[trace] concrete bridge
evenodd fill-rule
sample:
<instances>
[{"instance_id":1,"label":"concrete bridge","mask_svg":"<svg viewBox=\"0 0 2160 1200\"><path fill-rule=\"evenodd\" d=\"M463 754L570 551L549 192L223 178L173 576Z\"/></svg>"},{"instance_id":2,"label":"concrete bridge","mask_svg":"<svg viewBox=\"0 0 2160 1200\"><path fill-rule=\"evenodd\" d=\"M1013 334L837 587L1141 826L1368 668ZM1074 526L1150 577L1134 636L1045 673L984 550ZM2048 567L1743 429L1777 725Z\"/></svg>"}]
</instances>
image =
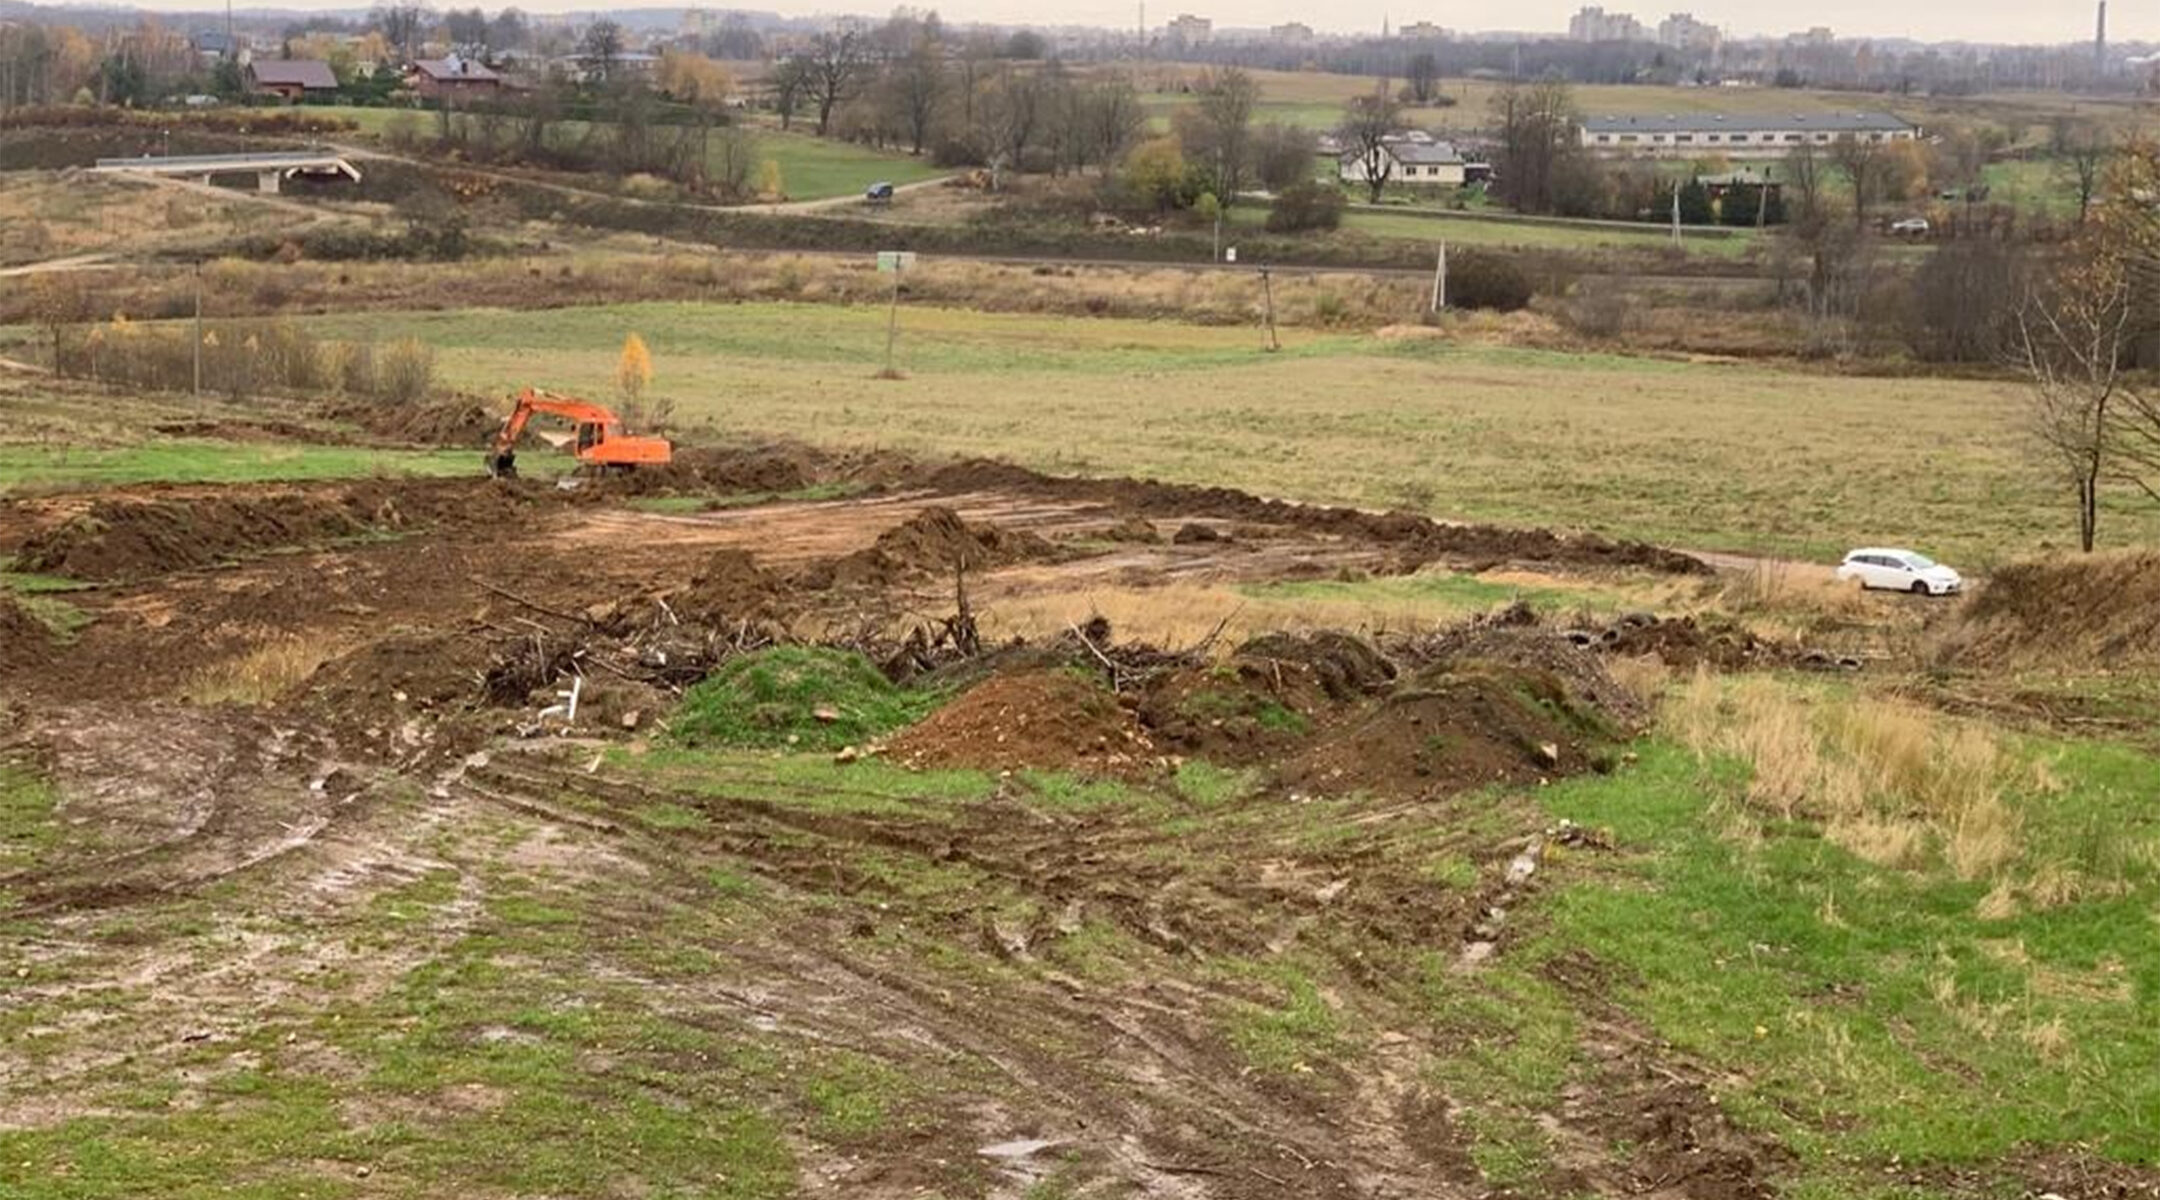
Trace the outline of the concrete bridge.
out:
<instances>
[{"instance_id":1,"label":"concrete bridge","mask_svg":"<svg viewBox=\"0 0 2160 1200\"><path fill-rule=\"evenodd\" d=\"M208 185L214 176L255 173L260 193L277 194L283 179L299 174L338 174L357 182L362 174L342 154L319 152L281 152L269 153L180 156L151 156L98 159L93 170L105 173L142 174L190 179Z\"/></svg>"}]
</instances>

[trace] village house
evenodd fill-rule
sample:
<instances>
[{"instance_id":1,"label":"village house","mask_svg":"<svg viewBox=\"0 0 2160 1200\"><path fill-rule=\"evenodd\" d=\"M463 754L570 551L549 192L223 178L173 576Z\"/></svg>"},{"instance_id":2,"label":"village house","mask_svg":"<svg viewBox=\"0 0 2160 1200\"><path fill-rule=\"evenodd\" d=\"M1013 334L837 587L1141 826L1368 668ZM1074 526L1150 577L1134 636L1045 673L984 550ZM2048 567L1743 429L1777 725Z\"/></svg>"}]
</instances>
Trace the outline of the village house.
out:
<instances>
[{"instance_id":1,"label":"village house","mask_svg":"<svg viewBox=\"0 0 2160 1200\"><path fill-rule=\"evenodd\" d=\"M253 94L277 96L289 104L308 98L329 98L337 92L339 85L329 63L317 60L303 60L253 59L244 69L248 90Z\"/></svg>"},{"instance_id":2,"label":"village house","mask_svg":"<svg viewBox=\"0 0 2160 1200\"><path fill-rule=\"evenodd\" d=\"M1421 132L1386 139L1380 147L1389 160L1388 182L1414 187L1459 187L1482 175L1483 164L1471 163L1453 143L1436 140ZM1338 177L1345 184L1362 185L1366 182L1361 153L1352 148L1338 154Z\"/></svg>"},{"instance_id":3,"label":"village house","mask_svg":"<svg viewBox=\"0 0 2160 1200\"><path fill-rule=\"evenodd\" d=\"M431 99L460 99L498 95L503 86L503 76L481 63L452 54L440 59L416 60L407 75L407 84L420 96Z\"/></svg>"}]
</instances>

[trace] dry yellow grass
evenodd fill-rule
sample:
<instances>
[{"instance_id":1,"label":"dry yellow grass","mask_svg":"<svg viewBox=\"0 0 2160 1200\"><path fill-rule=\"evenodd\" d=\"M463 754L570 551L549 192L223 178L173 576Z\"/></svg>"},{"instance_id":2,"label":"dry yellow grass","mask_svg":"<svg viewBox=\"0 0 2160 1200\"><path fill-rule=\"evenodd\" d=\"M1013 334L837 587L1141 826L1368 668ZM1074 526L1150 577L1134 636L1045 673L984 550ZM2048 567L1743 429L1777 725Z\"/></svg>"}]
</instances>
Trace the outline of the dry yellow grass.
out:
<instances>
[{"instance_id":1,"label":"dry yellow grass","mask_svg":"<svg viewBox=\"0 0 2160 1200\"><path fill-rule=\"evenodd\" d=\"M1701 756L1730 755L1752 768L1745 795L1748 806L1782 820L1806 819L1821 823L1825 838L1867 861L1886 867L1914 868L1938 859L1960 880L1996 878L2023 854L2022 817L2003 797L2014 768L1989 732L1898 700L1814 695L1775 679L1755 678L1728 685L1703 671L1667 699L1664 727ZM2012 897L1992 894L1982 908L2001 911Z\"/></svg>"},{"instance_id":2,"label":"dry yellow grass","mask_svg":"<svg viewBox=\"0 0 2160 1200\"><path fill-rule=\"evenodd\" d=\"M330 642L296 637L281 637L262 644L245 653L201 670L189 681L182 694L193 703L205 705L222 704L256 705L267 704L290 692L341 649Z\"/></svg>"}]
</instances>

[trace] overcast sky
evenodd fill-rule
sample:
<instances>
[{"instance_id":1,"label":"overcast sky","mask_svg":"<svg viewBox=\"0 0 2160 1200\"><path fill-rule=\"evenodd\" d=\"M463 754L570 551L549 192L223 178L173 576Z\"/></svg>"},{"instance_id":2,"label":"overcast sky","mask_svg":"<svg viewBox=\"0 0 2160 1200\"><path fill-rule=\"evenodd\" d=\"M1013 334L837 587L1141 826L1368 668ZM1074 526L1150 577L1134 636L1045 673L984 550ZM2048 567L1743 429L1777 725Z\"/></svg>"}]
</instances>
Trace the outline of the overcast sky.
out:
<instances>
[{"instance_id":1,"label":"overcast sky","mask_svg":"<svg viewBox=\"0 0 2160 1200\"><path fill-rule=\"evenodd\" d=\"M2089 0L1814 0L1797 3L1771 0L1601 0L1607 10L1631 12L1650 26L1679 7L1736 35L1779 34L1827 24L1841 36L1906 37L1929 41L1956 40L2055 44L2091 40L2095 9ZM1426 19L1452 29L1562 31L1581 0L1343 0L1317 7L1308 0L1148 0L1147 23L1156 28L1180 11L1211 17L1218 27L1250 27L1300 20L1326 32L1378 31L1384 15L1396 25ZM934 7L950 20L1007 24L1092 24L1130 28L1138 19L1138 0L914 0L919 7ZM800 15L837 12L884 13L896 0L739 0L735 6ZM2111 7L2110 40L2126 41L2160 37L2160 11L2118 0ZM527 0L519 6L531 11L591 11L612 6L551 0ZM274 0L276 8L362 8L367 0ZM202 0L137 0L146 8L199 11L210 6ZM506 0L478 0L491 11ZM705 6L718 10L732 6L719 0ZM467 4L473 0L436 0L437 4Z\"/></svg>"}]
</instances>

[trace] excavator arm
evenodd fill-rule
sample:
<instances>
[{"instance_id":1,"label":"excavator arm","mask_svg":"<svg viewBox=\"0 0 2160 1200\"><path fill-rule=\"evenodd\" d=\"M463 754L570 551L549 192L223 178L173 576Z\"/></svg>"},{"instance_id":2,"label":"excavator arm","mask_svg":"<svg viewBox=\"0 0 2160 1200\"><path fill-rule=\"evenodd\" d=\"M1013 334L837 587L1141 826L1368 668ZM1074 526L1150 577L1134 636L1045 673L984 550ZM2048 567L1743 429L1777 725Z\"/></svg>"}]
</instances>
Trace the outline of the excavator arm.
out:
<instances>
[{"instance_id":1,"label":"excavator arm","mask_svg":"<svg viewBox=\"0 0 2160 1200\"><path fill-rule=\"evenodd\" d=\"M485 461L490 476L515 476L516 445L534 416L543 414L562 418L576 426L575 454L582 467L629 469L639 464L658 465L672 461L672 446L664 439L623 434L620 418L608 407L573 398L558 396L528 387L520 392L514 408L498 432Z\"/></svg>"}]
</instances>

